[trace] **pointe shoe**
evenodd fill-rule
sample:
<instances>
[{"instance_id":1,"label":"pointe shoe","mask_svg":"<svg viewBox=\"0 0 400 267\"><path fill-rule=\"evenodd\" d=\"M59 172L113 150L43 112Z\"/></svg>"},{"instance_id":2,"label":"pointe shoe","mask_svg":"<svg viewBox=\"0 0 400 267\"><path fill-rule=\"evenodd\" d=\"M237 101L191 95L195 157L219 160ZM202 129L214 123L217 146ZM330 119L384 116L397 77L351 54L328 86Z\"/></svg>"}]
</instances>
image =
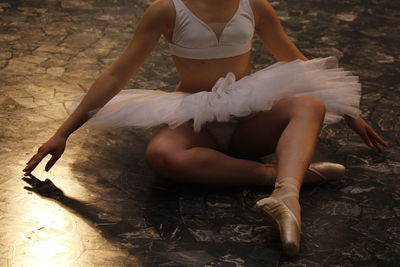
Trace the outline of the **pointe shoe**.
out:
<instances>
[{"instance_id":1,"label":"pointe shoe","mask_svg":"<svg viewBox=\"0 0 400 267\"><path fill-rule=\"evenodd\" d=\"M281 200L290 196L298 196L298 191L300 186L296 180L290 180L282 181L282 178L277 184L277 186L285 185L295 187L297 191L293 191L283 194L279 198L271 196L257 201L256 206L259 209L277 226L280 232L280 236L283 250L286 255L291 256L296 256L299 252L300 242L301 228L300 224L297 219L293 213L286 205L286 204Z\"/></svg>"},{"instance_id":2,"label":"pointe shoe","mask_svg":"<svg viewBox=\"0 0 400 267\"><path fill-rule=\"evenodd\" d=\"M344 166L340 164L329 162L313 162L315 163L311 163L308 169L310 171L318 175L321 179L319 183L323 183L332 180L340 178L344 175L345 171L345 166Z\"/></svg>"},{"instance_id":3,"label":"pointe shoe","mask_svg":"<svg viewBox=\"0 0 400 267\"><path fill-rule=\"evenodd\" d=\"M320 180L311 183L313 183L321 184L323 183L340 178L344 175L345 171L345 166L336 163L328 162L320 161L322 162L312 162L309 167L308 170L312 172L320 177ZM268 176L270 176L275 179L276 177L276 169L275 171L276 164L272 163L264 163L264 165L268 167L273 168L272 173ZM310 183L305 179L304 183Z\"/></svg>"}]
</instances>

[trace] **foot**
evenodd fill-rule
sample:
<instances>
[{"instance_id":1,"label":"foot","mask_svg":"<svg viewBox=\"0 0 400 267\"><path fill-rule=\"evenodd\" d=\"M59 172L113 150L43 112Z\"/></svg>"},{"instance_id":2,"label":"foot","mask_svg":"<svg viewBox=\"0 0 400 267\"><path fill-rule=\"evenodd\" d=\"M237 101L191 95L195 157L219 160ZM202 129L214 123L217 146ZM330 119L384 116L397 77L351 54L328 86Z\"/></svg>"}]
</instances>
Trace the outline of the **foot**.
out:
<instances>
[{"instance_id":1,"label":"foot","mask_svg":"<svg viewBox=\"0 0 400 267\"><path fill-rule=\"evenodd\" d=\"M339 179L344 175L345 171L345 167L340 164L329 162L315 162L310 164L309 168L306 171L304 178L304 184L320 184L332 180ZM276 179L277 170L276 169L276 164L272 163L265 163L264 166L265 166L267 181L268 184L274 184Z\"/></svg>"},{"instance_id":2,"label":"foot","mask_svg":"<svg viewBox=\"0 0 400 267\"><path fill-rule=\"evenodd\" d=\"M301 222L300 217L300 207L298 200L300 185L296 179L289 177L281 178L276 184L276 188L270 197L259 200L256 205L264 214L266 218L273 222L279 228L283 251L289 256L294 256L298 254L300 245Z\"/></svg>"},{"instance_id":3,"label":"foot","mask_svg":"<svg viewBox=\"0 0 400 267\"><path fill-rule=\"evenodd\" d=\"M307 180L308 183L323 183L331 180L340 179L338 178L344 177L343 176L345 172L345 166L344 166L340 164L329 162L314 162L316 163L311 163L306 173L308 177Z\"/></svg>"}]
</instances>

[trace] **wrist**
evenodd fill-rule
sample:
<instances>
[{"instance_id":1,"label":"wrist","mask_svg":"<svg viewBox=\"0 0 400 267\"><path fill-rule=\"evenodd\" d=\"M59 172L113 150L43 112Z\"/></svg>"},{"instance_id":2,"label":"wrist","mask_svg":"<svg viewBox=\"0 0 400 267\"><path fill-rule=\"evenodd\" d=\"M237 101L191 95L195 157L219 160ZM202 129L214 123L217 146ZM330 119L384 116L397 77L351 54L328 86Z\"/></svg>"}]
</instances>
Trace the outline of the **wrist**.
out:
<instances>
[{"instance_id":1,"label":"wrist","mask_svg":"<svg viewBox=\"0 0 400 267\"><path fill-rule=\"evenodd\" d=\"M53 135L55 137L62 138L66 140L67 140L70 134L67 133L59 130Z\"/></svg>"},{"instance_id":2,"label":"wrist","mask_svg":"<svg viewBox=\"0 0 400 267\"><path fill-rule=\"evenodd\" d=\"M351 115L344 114L343 117L346 122L352 121L358 118L360 116L355 117L349 116Z\"/></svg>"}]
</instances>

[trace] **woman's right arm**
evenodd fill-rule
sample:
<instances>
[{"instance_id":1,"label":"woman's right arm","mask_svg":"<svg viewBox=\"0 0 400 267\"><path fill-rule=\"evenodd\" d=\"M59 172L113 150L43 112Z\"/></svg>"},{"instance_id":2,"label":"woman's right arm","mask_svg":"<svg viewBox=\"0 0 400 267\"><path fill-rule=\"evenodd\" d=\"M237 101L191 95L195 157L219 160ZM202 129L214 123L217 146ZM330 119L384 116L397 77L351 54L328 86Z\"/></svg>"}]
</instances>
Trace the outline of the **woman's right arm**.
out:
<instances>
[{"instance_id":1,"label":"woman's right arm","mask_svg":"<svg viewBox=\"0 0 400 267\"><path fill-rule=\"evenodd\" d=\"M126 48L114 62L97 78L73 113L70 115L51 138L39 148L37 153L27 162L27 166L22 170L26 175L33 171L43 158L49 154L53 155L46 165L45 170L48 171L61 156L64 151L67 138L90 118L89 112L102 107L126 85L134 73L146 59L157 44L163 32L165 32L169 26L169 18L168 5L167 1L155 0L146 10L141 18L133 36Z\"/></svg>"}]
</instances>

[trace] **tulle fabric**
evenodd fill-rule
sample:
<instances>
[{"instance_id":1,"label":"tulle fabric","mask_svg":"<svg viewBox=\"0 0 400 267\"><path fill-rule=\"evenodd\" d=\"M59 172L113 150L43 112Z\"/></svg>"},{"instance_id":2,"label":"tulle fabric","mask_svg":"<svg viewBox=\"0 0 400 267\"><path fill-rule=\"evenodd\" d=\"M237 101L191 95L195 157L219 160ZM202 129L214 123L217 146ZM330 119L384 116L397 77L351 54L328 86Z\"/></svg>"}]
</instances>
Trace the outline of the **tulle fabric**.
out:
<instances>
[{"instance_id":1,"label":"tulle fabric","mask_svg":"<svg viewBox=\"0 0 400 267\"><path fill-rule=\"evenodd\" d=\"M359 106L361 91L361 87L357 76L353 76L351 72L338 67L338 60L333 57L311 59L307 61L297 60L289 62L279 62L242 78L236 81L235 75L231 72L217 80L211 91L203 91L195 93L175 92L167 92L159 90L137 89L122 90L101 109L91 111L92 118L86 122L86 126L95 130L105 130L128 126L133 126L143 128L153 127L162 124L167 124L173 128L193 119L193 128L197 133L208 122L218 121L223 122L230 121L236 117L246 116L254 112L269 110L281 98L293 96L313 96L323 101L326 105L327 110L324 120L324 124L330 124L339 121L345 113L353 118L360 114ZM74 110L84 95L80 95L71 107L70 111Z\"/></svg>"}]
</instances>

